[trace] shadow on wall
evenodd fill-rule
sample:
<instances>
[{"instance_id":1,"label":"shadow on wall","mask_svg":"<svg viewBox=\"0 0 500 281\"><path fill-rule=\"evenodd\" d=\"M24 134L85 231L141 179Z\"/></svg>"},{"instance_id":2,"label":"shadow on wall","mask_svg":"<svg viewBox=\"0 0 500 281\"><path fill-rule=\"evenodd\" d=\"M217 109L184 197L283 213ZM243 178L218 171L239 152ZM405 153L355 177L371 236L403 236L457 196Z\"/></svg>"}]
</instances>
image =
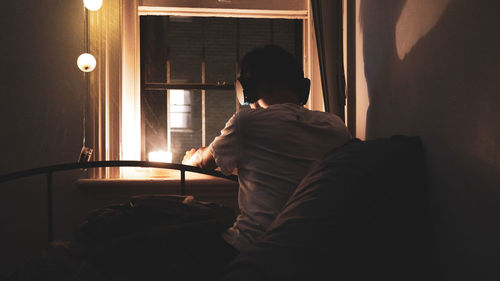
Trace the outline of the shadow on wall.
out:
<instances>
[{"instance_id":1,"label":"shadow on wall","mask_svg":"<svg viewBox=\"0 0 500 281\"><path fill-rule=\"evenodd\" d=\"M500 41L498 34L500 3L491 1L480 2L469 0L398 0L374 1L360 0L360 25L362 29L364 65L370 105L367 114L366 135L368 139L396 134L421 135L426 149L429 179L439 254L439 265L443 280L500 280L500 225L497 218L500 213L500 152L497 147L500 142Z\"/></svg>"}]
</instances>

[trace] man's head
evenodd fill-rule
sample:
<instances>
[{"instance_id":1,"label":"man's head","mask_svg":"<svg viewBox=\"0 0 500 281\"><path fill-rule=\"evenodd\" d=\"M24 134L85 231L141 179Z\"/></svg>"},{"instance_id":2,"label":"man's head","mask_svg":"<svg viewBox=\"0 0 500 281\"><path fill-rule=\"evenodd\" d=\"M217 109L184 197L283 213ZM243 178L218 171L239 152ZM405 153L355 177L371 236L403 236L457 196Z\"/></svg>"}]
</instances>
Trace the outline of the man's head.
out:
<instances>
[{"instance_id":1,"label":"man's head","mask_svg":"<svg viewBox=\"0 0 500 281\"><path fill-rule=\"evenodd\" d=\"M292 55L280 47L273 45L268 45L264 47L254 49L245 55L242 60L240 73L237 82L240 82L243 89L237 89L241 85L236 85L237 91L243 92L245 102L252 104L261 99L265 100L269 104L287 102L292 102L302 105L306 103L309 95L310 81L305 77L301 67Z\"/></svg>"}]
</instances>

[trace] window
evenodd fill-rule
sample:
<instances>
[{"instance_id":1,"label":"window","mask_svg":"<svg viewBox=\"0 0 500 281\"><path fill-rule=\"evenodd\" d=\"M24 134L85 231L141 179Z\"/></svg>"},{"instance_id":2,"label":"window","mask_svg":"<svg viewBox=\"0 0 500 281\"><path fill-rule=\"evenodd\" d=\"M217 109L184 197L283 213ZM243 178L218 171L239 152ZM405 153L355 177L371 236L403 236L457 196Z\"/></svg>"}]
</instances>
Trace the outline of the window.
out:
<instances>
[{"instance_id":1,"label":"window","mask_svg":"<svg viewBox=\"0 0 500 281\"><path fill-rule=\"evenodd\" d=\"M191 130L191 119L192 115L191 104L191 92L187 90L182 90L174 89L169 91L169 110L167 119L171 120L168 126L172 131L179 131L179 132Z\"/></svg>"},{"instance_id":2,"label":"window","mask_svg":"<svg viewBox=\"0 0 500 281\"><path fill-rule=\"evenodd\" d=\"M228 39L226 37L208 36L212 32L226 35L223 28L231 28L235 25L212 27L205 23L206 52L204 57L205 77L201 74L203 53L200 48L196 53L198 57L189 62L188 69L192 67L197 71L187 71L177 68L178 63L172 53L166 54L172 57L168 82L166 59L161 64L154 64L147 81L141 67L145 60L140 58L146 46L141 46L141 18L151 17L164 18L170 17L169 24L181 25L193 23L198 24L202 21L240 21L240 34L245 33L249 22L269 27L273 21L273 28L281 28L283 22L290 21L300 21L300 31L293 33L301 40L302 45L288 50L294 53L300 46L305 75L312 80L311 95L307 107L318 110L322 110L323 100L311 24L309 0L284 0L272 1L250 0L229 1L139 0L105 1L100 11L89 13L88 22L90 52L96 55L97 67L89 76L89 104L87 134L88 146L94 148L94 160L147 160L149 152L168 150L168 134L171 138L171 150L178 151L209 144L224 125L225 121L238 109L232 85L236 70L236 51L220 42L213 43L233 54L231 60L213 59L212 52L208 50L208 40ZM142 177L134 168L106 169L91 170L91 178L125 178ZM192 40L185 48L199 48L201 40ZM240 42L239 56L252 48ZM213 64L223 67L225 71L212 71ZM187 146L188 141L180 141L182 137L195 143L189 143L189 147L179 147L180 143ZM179 162L180 155L173 155L173 162ZM273 35L275 40L281 40L281 33ZM170 41L172 50L179 42ZM167 129L168 114L171 122ZM196 138L189 134L200 134ZM182 51L182 46L177 46L178 50ZM168 128L171 134L165 133ZM259 44L271 43L267 41Z\"/></svg>"},{"instance_id":3,"label":"window","mask_svg":"<svg viewBox=\"0 0 500 281\"><path fill-rule=\"evenodd\" d=\"M245 53L256 47L271 44L279 45L297 57L302 58L302 21L295 19L280 19L174 16L140 16L141 70L142 159L147 160L146 155L156 151L167 151L172 153L173 163L180 163L186 150L208 145L218 134L232 114L239 108L234 91L234 82L239 62Z\"/></svg>"}]
</instances>

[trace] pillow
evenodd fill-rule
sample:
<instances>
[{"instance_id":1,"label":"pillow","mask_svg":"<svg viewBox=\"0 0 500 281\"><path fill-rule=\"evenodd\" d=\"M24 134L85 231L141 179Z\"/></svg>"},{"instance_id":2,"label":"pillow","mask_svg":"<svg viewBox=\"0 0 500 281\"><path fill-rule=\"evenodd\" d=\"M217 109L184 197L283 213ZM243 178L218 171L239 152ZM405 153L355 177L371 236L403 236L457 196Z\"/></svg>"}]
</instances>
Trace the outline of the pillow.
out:
<instances>
[{"instance_id":1,"label":"pillow","mask_svg":"<svg viewBox=\"0 0 500 281\"><path fill-rule=\"evenodd\" d=\"M222 280L365 280L376 278L384 280L422 280L427 264L425 236L427 227L427 215L422 146L419 137L395 136L391 138L366 141L354 140L326 154L324 158L313 166L267 231L247 250L239 255L229 266Z\"/></svg>"}]
</instances>

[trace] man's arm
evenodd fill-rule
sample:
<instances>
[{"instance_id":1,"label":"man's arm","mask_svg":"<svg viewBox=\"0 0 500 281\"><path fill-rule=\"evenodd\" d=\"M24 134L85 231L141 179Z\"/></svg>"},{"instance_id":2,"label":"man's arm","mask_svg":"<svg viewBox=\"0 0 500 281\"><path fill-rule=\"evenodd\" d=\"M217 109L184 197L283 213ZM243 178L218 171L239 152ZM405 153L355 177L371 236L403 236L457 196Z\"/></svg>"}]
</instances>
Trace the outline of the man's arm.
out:
<instances>
[{"instance_id":1,"label":"man's arm","mask_svg":"<svg viewBox=\"0 0 500 281\"><path fill-rule=\"evenodd\" d=\"M199 167L205 169L212 170L216 168L217 166L214 158L207 147L203 147L196 150L194 148L186 152L186 153L182 162L182 164L187 165L189 165Z\"/></svg>"},{"instance_id":2,"label":"man's arm","mask_svg":"<svg viewBox=\"0 0 500 281\"><path fill-rule=\"evenodd\" d=\"M235 113L228 121L218 137L216 137L208 147L204 147L197 149L192 149L186 152L182 163L186 165L190 165L209 170L212 170L219 167L222 173L229 176L237 167L239 152L239 134L237 128L239 114Z\"/></svg>"}]
</instances>

